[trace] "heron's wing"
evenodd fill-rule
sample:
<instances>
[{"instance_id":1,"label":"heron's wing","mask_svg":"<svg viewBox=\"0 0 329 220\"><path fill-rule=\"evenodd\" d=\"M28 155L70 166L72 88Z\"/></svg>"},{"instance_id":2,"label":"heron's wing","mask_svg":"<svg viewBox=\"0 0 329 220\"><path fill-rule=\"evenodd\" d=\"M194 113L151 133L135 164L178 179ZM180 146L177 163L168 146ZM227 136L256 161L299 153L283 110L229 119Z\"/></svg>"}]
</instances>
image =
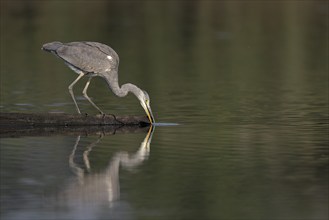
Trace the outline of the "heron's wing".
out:
<instances>
[{"instance_id":1,"label":"heron's wing","mask_svg":"<svg viewBox=\"0 0 329 220\"><path fill-rule=\"evenodd\" d=\"M117 53L110 47L104 44L96 42L92 42L84 41L86 42L82 42L92 47L97 48L104 53L111 56L118 64L119 62L119 57Z\"/></svg>"},{"instance_id":2,"label":"heron's wing","mask_svg":"<svg viewBox=\"0 0 329 220\"><path fill-rule=\"evenodd\" d=\"M63 43L56 41L54 42L47 43L42 46L42 49L49 52L56 51L59 47L63 46Z\"/></svg>"},{"instance_id":3,"label":"heron's wing","mask_svg":"<svg viewBox=\"0 0 329 220\"><path fill-rule=\"evenodd\" d=\"M65 44L56 50L56 54L61 58L71 65L86 72L95 73L101 73L109 71L112 69L118 68L117 60L112 57L114 55L106 53L101 50L95 45L90 45L83 42L73 42Z\"/></svg>"}]
</instances>

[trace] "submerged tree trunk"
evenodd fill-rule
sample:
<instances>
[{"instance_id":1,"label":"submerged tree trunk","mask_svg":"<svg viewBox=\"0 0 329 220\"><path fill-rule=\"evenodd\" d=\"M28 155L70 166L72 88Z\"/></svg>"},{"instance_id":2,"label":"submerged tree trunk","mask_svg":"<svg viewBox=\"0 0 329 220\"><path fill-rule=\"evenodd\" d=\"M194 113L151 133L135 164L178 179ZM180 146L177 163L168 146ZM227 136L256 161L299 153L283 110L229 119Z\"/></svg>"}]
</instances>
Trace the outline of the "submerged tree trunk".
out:
<instances>
[{"instance_id":1,"label":"submerged tree trunk","mask_svg":"<svg viewBox=\"0 0 329 220\"><path fill-rule=\"evenodd\" d=\"M0 137L28 135L37 135L64 134L74 134L83 132L87 134L101 132L116 132L119 130L124 133L134 131L141 127L145 127L150 125L147 116L129 116L99 115L85 115L57 113L0 113Z\"/></svg>"}]
</instances>

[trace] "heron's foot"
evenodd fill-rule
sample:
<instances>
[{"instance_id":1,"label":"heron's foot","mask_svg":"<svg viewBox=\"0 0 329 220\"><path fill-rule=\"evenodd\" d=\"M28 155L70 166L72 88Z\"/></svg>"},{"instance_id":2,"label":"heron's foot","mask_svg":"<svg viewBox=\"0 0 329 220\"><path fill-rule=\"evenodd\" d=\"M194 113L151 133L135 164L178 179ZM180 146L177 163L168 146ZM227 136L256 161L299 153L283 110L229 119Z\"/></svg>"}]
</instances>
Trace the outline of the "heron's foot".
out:
<instances>
[{"instance_id":1,"label":"heron's foot","mask_svg":"<svg viewBox=\"0 0 329 220\"><path fill-rule=\"evenodd\" d=\"M114 118L115 122L116 121L122 125L126 124L122 122L123 121L118 120L114 114L107 114L110 115Z\"/></svg>"},{"instance_id":2,"label":"heron's foot","mask_svg":"<svg viewBox=\"0 0 329 220\"><path fill-rule=\"evenodd\" d=\"M106 117L107 116L112 116L116 122L117 122L121 125L122 125L126 124L122 122L123 121L118 120L114 114L107 114L103 113L99 115L97 115L97 117L101 117L103 121Z\"/></svg>"}]
</instances>

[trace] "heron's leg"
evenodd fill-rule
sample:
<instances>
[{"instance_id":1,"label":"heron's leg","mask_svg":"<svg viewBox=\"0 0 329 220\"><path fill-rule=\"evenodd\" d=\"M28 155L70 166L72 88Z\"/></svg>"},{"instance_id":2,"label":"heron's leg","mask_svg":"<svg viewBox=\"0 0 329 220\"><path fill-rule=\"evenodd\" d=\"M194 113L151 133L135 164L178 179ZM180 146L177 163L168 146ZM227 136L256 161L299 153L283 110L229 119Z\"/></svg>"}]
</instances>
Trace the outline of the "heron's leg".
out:
<instances>
[{"instance_id":1,"label":"heron's leg","mask_svg":"<svg viewBox=\"0 0 329 220\"><path fill-rule=\"evenodd\" d=\"M90 82L92 78L90 77L87 82L83 90L83 96L97 109L100 113L104 115L104 114L96 104L91 100L87 94L87 90L89 86Z\"/></svg>"},{"instance_id":2,"label":"heron's leg","mask_svg":"<svg viewBox=\"0 0 329 220\"><path fill-rule=\"evenodd\" d=\"M69 85L68 90L69 88L69 93L70 93L73 100L75 104L77 110L80 115L81 113L78 106L74 96L73 90L73 86L77 83L77 81L81 79L85 74L81 72L77 78Z\"/></svg>"}]
</instances>

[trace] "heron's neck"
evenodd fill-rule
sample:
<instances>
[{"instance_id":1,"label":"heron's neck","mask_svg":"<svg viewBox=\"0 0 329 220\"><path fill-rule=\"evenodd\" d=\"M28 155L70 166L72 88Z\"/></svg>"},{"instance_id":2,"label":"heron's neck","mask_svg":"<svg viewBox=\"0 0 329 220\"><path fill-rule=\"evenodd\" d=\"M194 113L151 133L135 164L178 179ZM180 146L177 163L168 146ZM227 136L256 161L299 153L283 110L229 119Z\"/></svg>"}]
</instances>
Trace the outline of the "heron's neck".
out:
<instances>
[{"instance_id":1,"label":"heron's neck","mask_svg":"<svg viewBox=\"0 0 329 220\"><path fill-rule=\"evenodd\" d=\"M107 75L104 77L110 88L114 94L120 97L125 97L129 92L133 93L138 99L139 94L141 93L141 89L136 86L136 85L129 83L127 83L121 86L121 87L119 86L117 74L112 74L114 75Z\"/></svg>"}]
</instances>

